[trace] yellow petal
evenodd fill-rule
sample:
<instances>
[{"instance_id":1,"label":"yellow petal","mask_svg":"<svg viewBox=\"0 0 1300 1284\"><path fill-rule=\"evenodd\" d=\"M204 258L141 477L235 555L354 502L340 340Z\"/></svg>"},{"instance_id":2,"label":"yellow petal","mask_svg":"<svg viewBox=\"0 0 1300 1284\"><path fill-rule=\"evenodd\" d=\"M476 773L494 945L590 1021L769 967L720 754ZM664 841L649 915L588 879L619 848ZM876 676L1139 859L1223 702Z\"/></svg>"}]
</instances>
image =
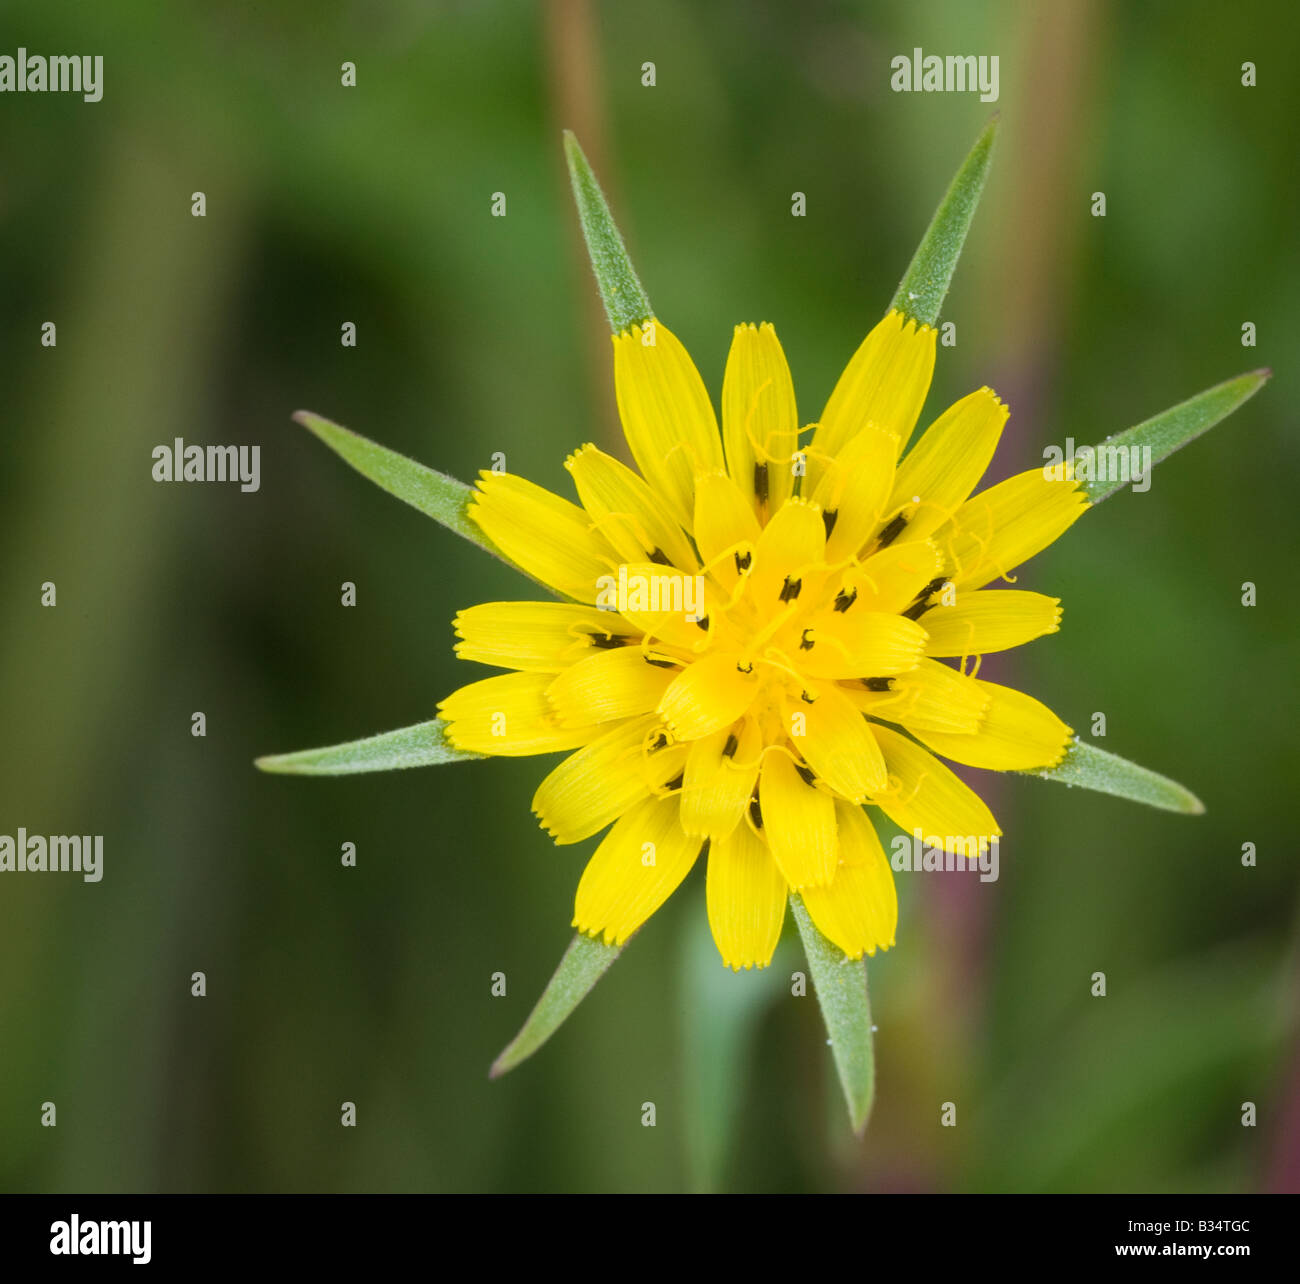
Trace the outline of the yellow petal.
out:
<instances>
[{"instance_id":1,"label":"yellow petal","mask_svg":"<svg viewBox=\"0 0 1300 1284\"><path fill-rule=\"evenodd\" d=\"M454 649L461 659L512 669L557 673L594 651L639 642L639 632L618 616L595 608L561 603L520 602L484 603L459 612L453 624L460 640Z\"/></svg>"},{"instance_id":2,"label":"yellow petal","mask_svg":"<svg viewBox=\"0 0 1300 1284\"><path fill-rule=\"evenodd\" d=\"M659 790L681 774L686 762L687 746L671 742L657 715L648 715L621 723L561 762L541 783L532 801L533 811L558 844L576 843L602 830L647 795Z\"/></svg>"},{"instance_id":3,"label":"yellow petal","mask_svg":"<svg viewBox=\"0 0 1300 1284\"><path fill-rule=\"evenodd\" d=\"M926 397L934 367L936 332L930 327L906 320L899 311L889 313L866 337L843 372L823 412L810 452L809 480L815 484L821 457L838 453L851 438L870 423L897 436L900 449L905 445L915 426Z\"/></svg>"},{"instance_id":4,"label":"yellow petal","mask_svg":"<svg viewBox=\"0 0 1300 1284\"><path fill-rule=\"evenodd\" d=\"M972 734L951 734L919 729L916 734L934 751L956 762L996 770L1026 770L1055 766L1064 756L1072 735L1071 729L1041 702L1017 690L985 681L973 680L990 699L987 708L976 732Z\"/></svg>"},{"instance_id":5,"label":"yellow petal","mask_svg":"<svg viewBox=\"0 0 1300 1284\"><path fill-rule=\"evenodd\" d=\"M990 839L1002 833L987 806L967 785L922 746L881 725L874 728L890 774L890 789L873 800L905 833L913 834L919 829L923 843L959 855L977 857L987 846Z\"/></svg>"},{"instance_id":6,"label":"yellow petal","mask_svg":"<svg viewBox=\"0 0 1300 1284\"><path fill-rule=\"evenodd\" d=\"M737 668L736 656L714 653L687 665L676 674L663 694L658 707L676 738L690 742L728 727L744 714L758 693L758 679L754 671L744 672Z\"/></svg>"},{"instance_id":7,"label":"yellow petal","mask_svg":"<svg viewBox=\"0 0 1300 1284\"><path fill-rule=\"evenodd\" d=\"M596 526L616 550L621 561L631 563L656 562L693 574L697 568L697 561L681 528L665 514L663 504L643 479L616 459L589 443L566 459L566 467L572 475L582 504Z\"/></svg>"},{"instance_id":8,"label":"yellow petal","mask_svg":"<svg viewBox=\"0 0 1300 1284\"><path fill-rule=\"evenodd\" d=\"M653 663L639 648L626 647L615 650L604 650L578 662L553 679L546 689L546 698L560 726L581 726L635 716L653 711L678 670L674 663Z\"/></svg>"},{"instance_id":9,"label":"yellow petal","mask_svg":"<svg viewBox=\"0 0 1300 1284\"><path fill-rule=\"evenodd\" d=\"M1090 505L1073 478L1049 479L1039 467L1011 477L969 499L934 537L943 549L955 583L959 588L976 589L1011 571L1058 538Z\"/></svg>"},{"instance_id":10,"label":"yellow petal","mask_svg":"<svg viewBox=\"0 0 1300 1284\"><path fill-rule=\"evenodd\" d=\"M889 862L870 820L857 805L838 803L836 809L841 848L841 862L832 881L824 887L808 887L800 894L818 930L854 960L864 953L874 955L877 948L890 948L895 942L898 911L896 888Z\"/></svg>"},{"instance_id":11,"label":"yellow petal","mask_svg":"<svg viewBox=\"0 0 1300 1284\"><path fill-rule=\"evenodd\" d=\"M492 755L519 756L575 749L601 733L599 729L587 723L561 724L544 695L553 678L551 674L526 672L493 676L458 689L439 704L439 715L448 725L445 733L452 744L465 751Z\"/></svg>"},{"instance_id":12,"label":"yellow petal","mask_svg":"<svg viewBox=\"0 0 1300 1284\"><path fill-rule=\"evenodd\" d=\"M929 635L925 650L929 656L966 657L1009 649L1023 644L1045 634L1056 632L1061 618L1060 599L1029 591L987 589L958 592L954 606L934 605L918 618Z\"/></svg>"},{"instance_id":13,"label":"yellow petal","mask_svg":"<svg viewBox=\"0 0 1300 1284\"><path fill-rule=\"evenodd\" d=\"M836 606L842 612L853 613L860 611L900 614L907 610L924 591L942 581L943 555L937 544L927 539L890 546L875 553L844 573L844 581Z\"/></svg>"},{"instance_id":14,"label":"yellow petal","mask_svg":"<svg viewBox=\"0 0 1300 1284\"><path fill-rule=\"evenodd\" d=\"M637 804L616 823L594 853L583 874L576 895L573 925L588 935L602 935L607 945L621 945L664 903L689 872L701 850L701 840L686 835L678 823L678 801L676 796L664 799L649 799Z\"/></svg>"},{"instance_id":15,"label":"yellow petal","mask_svg":"<svg viewBox=\"0 0 1300 1284\"><path fill-rule=\"evenodd\" d=\"M762 830L773 856L790 886L796 889L828 883L835 872L838 856L833 796L807 783L788 754L773 749L765 754L760 777L759 790Z\"/></svg>"},{"instance_id":16,"label":"yellow petal","mask_svg":"<svg viewBox=\"0 0 1300 1284\"><path fill-rule=\"evenodd\" d=\"M885 509L887 514L902 514L907 520L906 539L925 538L945 522L968 497L988 467L1010 412L991 389L985 387L963 398L947 410L927 429L899 465L893 490Z\"/></svg>"},{"instance_id":17,"label":"yellow petal","mask_svg":"<svg viewBox=\"0 0 1300 1284\"><path fill-rule=\"evenodd\" d=\"M723 468L722 448L713 408L700 375L684 347L662 323L654 321L614 337L616 395L624 432L633 456L645 480L665 501L668 515L680 525L689 526L693 511L695 473Z\"/></svg>"},{"instance_id":18,"label":"yellow petal","mask_svg":"<svg viewBox=\"0 0 1300 1284\"><path fill-rule=\"evenodd\" d=\"M778 509L793 491L793 456L798 446L798 423L794 388L786 359L773 327L765 322L759 328L749 324L736 326L726 367L722 398L723 437L729 473L735 480L761 520Z\"/></svg>"},{"instance_id":19,"label":"yellow petal","mask_svg":"<svg viewBox=\"0 0 1300 1284\"><path fill-rule=\"evenodd\" d=\"M763 614L779 610L783 602L795 601L805 591L812 597L816 589L811 580L824 575L825 529L821 509L797 496L788 500L770 520L759 537L746 590L746 599L756 603Z\"/></svg>"},{"instance_id":20,"label":"yellow petal","mask_svg":"<svg viewBox=\"0 0 1300 1284\"><path fill-rule=\"evenodd\" d=\"M758 778L761 737L756 723L748 718L742 724L729 727L690 743L682 787L680 824L687 833L716 839L727 836L741 823Z\"/></svg>"},{"instance_id":21,"label":"yellow petal","mask_svg":"<svg viewBox=\"0 0 1300 1284\"><path fill-rule=\"evenodd\" d=\"M869 424L851 438L835 456L819 461L819 478L814 487L805 485L805 490L822 509L828 533L826 556L828 561L836 562L857 554L870 536L879 529L892 491L899 444L894 434Z\"/></svg>"},{"instance_id":22,"label":"yellow petal","mask_svg":"<svg viewBox=\"0 0 1300 1284\"><path fill-rule=\"evenodd\" d=\"M989 696L977 681L937 661L923 658L917 668L882 681L872 679L856 684L844 684L842 689L858 710L918 732L922 729L969 735L977 730L989 703Z\"/></svg>"},{"instance_id":23,"label":"yellow petal","mask_svg":"<svg viewBox=\"0 0 1300 1284\"><path fill-rule=\"evenodd\" d=\"M870 728L861 713L836 685L827 682L819 688L815 701L801 706L793 716L801 720L802 734L791 737L809 767L830 789L855 802L861 802L870 794L885 789L887 779L884 760Z\"/></svg>"},{"instance_id":24,"label":"yellow petal","mask_svg":"<svg viewBox=\"0 0 1300 1284\"><path fill-rule=\"evenodd\" d=\"M729 836L712 842L708 852L706 893L708 913L713 937L725 964L735 970L766 966L772 959L783 925L787 892L787 885L765 844L745 825L738 825Z\"/></svg>"},{"instance_id":25,"label":"yellow petal","mask_svg":"<svg viewBox=\"0 0 1300 1284\"><path fill-rule=\"evenodd\" d=\"M835 678L860 678L895 675L913 669L921 657L927 636L924 629L914 621L901 616L864 611L855 607L843 613L831 610L819 612L809 619L798 654L799 669L813 676Z\"/></svg>"},{"instance_id":26,"label":"yellow petal","mask_svg":"<svg viewBox=\"0 0 1300 1284\"><path fill-rule=\"evenodd\" d=\"M516 475L482 472L468 510L470 516L496 546L517 565L547 585L579 601L591 603L596 599L598 579L619 561L610 542L595 529L585 510Z\"/></svg>"},{"instance_id":27,"label":"yellow petal","mask_svg":"<svg viewBox=\"0 0 1300 1284\"><path fill-rule=\"evenodd\" d=\"M725 473L707 473L697 479L693 533L701 557L711 577L720 587L729 592L750 569L761 528L752 506L738 483Z\"/></svg>"}]
</instances>

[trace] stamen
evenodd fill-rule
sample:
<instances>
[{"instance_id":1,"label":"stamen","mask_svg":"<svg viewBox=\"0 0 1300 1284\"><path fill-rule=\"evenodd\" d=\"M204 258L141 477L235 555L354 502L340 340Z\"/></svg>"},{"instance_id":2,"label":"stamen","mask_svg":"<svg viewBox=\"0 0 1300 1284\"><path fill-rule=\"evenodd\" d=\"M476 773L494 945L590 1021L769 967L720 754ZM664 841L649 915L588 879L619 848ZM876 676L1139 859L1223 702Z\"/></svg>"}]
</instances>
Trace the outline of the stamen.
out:
<instances>
[{"instance_id":1,"label":"stamen","mask_svg":"<svg viewBox=\"0 0 1300 1284\"><path fill-rule=\"evenodd\" d=\"M878 538L878 548L884 548L896 540L906 527L908 519L904 514L899 513L884 527Z\"/></svg>"},{"instance_id":2,"label":"stamen","mask_svg":"<svg viewBox=\"0 0 1300 1284\"><path fill-rule=\"evenodd\" d=\"M747 551L742 553L738 551L734 553L734 557L737 573L742 575L747 572L752 562L752 551Z\"/></svg>"},{"instance_id":3,"label":"stamen","mask_svg":"<svg viewBox=\"0 0 1300 1284\"><path fill-rule=\"evenodd\" d=\"M903 617L916 620L932 607L928 600L931 595L949 582L948 576L938 576L931 580L918 594L912 605L903 613Z\"/></svg>"},{"instance_id":4,"label":"stamen","mask_svg":"<svg viewBox=\"0 0 1300 1284\"><path fill-rule=\"evenodd\" d=\"M797 772L806 784L812 787L816 778L814 772L804 764L796 762L794 765Z\"/></svg>"},{"instance_id":5,"label":"stamen","mask_svg":"<svg viewBox=\"0 0 1300 1284\"><path fill-rule=\"evenodd\" d=\"M801 650L811 651L815 644L815 640L810 637L811 627L803 630L799 646Z\"/></svg>"},{"instance_id":6,"label":"stamen","mask_svg":"<svg viewBox=\"0 0 1300 1284\"><path fill-rule=\"evenodd\" d=\"M842 613L846 612L853 603L857 600L858 594L856 585L849 594L841 589L836 596L833 606L834 611Z\"/></svg>"},{"instance_id":7,"label":"stamen","mask_svg":"<svg viewBox=\"0 0 1300 1284\"><path fill-rule=\"evenodd\" d=\"M754 491L760 504L766 505L769 497L769 485L768 468L766 462L756 462L754 469Z\"/></svg>"},{"instance_id":8,"label":"stamen","mask_svg":"<svg viewBox=\"0 0 1300 1284\"><path fill-rule=\"evenodd\" d=\"M675 659L660 657L653 657L648 654L643 656L645 662L656 667L665 668L677 667L678 663Z\"/></svg>"},{"instance_id":9,"label":"stamen","mask_svg":"<svg viewBox=\"0 0 1300 1284\"><path fill-rule=\"evenodd\" d=\"M729 759L733 758L738 749L738 739L734 733L729 735L722 751L722 756Z\"/></svg>"},{"instance_id":10,"label":"stamen","mask_svg":"<svg viewBox=\"0 0 1300 1284\"><path fill-rule=\"evenodd\" d=\"M589 633L588 637L591 645L599 649L614 649L624 645L624 638L611 634Z\"/></svg>"},{"instance_id":11,"label":"stamen","mask_svg":"<svg viewBox=\"0 0 1300 1284\"><path fill-rule=\"evenodd\" d=\"M759 799L757 795L751 797L749 809L750 816L755 828L761 830L763 827L763 821Z\"/></svg>"},{"instance_id":12,"label":"stamen","mask_svg":"<svg viewBox=\"0 0 1300 1284\"><path fill-rule=\"evenodd\" d=\"M885 692L893 690L893 683L894 681L892 677L869 677L861 680L864 687L868 690L875 692Z\"/></svg>"},{"instance_id":13,"label":"stamen","mask_svg":"<svg viewBox=\"0 0 1300 1284\"><path fill-rule=\"evenodd\" d=\"M802 579L797 579L793 580L787 575L779 595L779 600L783 602L788 602L798 597L802 587Z\"/></svg>"}]
</instances>

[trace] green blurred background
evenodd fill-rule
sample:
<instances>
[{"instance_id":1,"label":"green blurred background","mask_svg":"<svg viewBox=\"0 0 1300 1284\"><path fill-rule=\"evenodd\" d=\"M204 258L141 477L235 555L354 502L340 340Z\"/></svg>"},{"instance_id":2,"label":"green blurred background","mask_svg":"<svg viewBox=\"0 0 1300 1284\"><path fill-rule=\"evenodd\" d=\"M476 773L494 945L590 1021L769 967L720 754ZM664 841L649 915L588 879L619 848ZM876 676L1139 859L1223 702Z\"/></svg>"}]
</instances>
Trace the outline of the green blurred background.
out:
<instances>
[{"instance_id":1,"label":"green blurred background","mask_svg":"<svg viewBox=\"0 0 1300 1284\"><path fill-rule=\"evenodd\" d=\"M13 876L0 881L0 1182L4 1190L1296 1190L1300 1185L1295 846L1296 384L1298 27L1291 4L715 3L59 4L11 0L0 7L0 52L104 54L104 101L61 95L0 96L0 325L6 424L0 481L0 831L105 834L105 881ZM1273 383L1226 424L1158 469L1148 494L1117 496L1027 569L1020 582L1065 599L1063 632L985 669L1041 696L1083 733L1105 711L1108 748L1177 777L1205 798L1209 814L1191 820L1018 777L980 775L1005 831L1001 881L902 874L899 945L871 965L880 1085L866 1142L849 1137L815 1000L791 998L792 926L770 973L732 977L711 953L698 870L549 1046L501 1083L485 1070L528 1013L569 938L573 888L594 842L557 850L532 822L527 803L550 759L489 762L331 781L262 777L251 759L423 721L443 694L484 671L453 659L454 610L533 587L350 472L288 418L305 406L465 479L503 451L512 470L569 493L562 458L584 440L616 441L607 338L567 192L559 131L575 128L604 180L655 308L691 348L716 398L734 322L773 320L785 344L807 421L890 296L944 186L993 107L971 94L892 94L888 59L914 49L1000 55L1002 135L987 193L945 310L959 341L941 352L928 414L986 382L1012 404L999 474L1033 465L1048 442L1097 440L1241 370L1272 364ZM154 484L150 450L175 438L262 445L262 489ZM357 1102L359 1127L339 1127L341 1101ZM207 972L208 997L189 997L192 971Z\"/></svg>"}]
</instances>

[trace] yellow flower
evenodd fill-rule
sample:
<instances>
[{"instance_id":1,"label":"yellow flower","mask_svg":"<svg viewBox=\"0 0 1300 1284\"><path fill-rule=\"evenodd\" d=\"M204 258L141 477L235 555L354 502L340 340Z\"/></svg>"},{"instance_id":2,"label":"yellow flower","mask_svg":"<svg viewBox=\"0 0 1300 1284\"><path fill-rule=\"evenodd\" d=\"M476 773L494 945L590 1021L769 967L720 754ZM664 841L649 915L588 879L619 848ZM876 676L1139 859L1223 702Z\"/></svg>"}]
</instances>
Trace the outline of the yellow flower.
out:
<instances>
[{"instance_id":1,"label":"yellow flower","mask_svg":"<svg viewBox=\"0 0 1300 1284\"><path fill-rule=\"evenodd\" d=\"M704 383L680 341L657 320L613 338L619 415L639 474L590 444L567 459L580 507L514 475L482 474L469 513L498 549L569 602L503 602L472 607L456 617L459 656L512 671L461 687L439 706L451 744L470 753L512 755L573 751L539 785L532 808L558 844L579 842L609 828L577 887L574 926L617 946L638 929L703 857L709 920L723 962L734 968L767 965L776 947L790 890L798 892L820 931L852 958L894 944L898 905L889 863L865 807L874 807L925 843L975 859L1001 831L984 802L938 759L1002 771L1052 767L1064 757L1072 731L1033 697L977 678L979 659L1058 629L1059 600L1026 590L987 588L1061 535L1088 505L1077 482L1034 468L971 496L993 454L1009 410L985 387L943 412L904 454L930 387L936 332L892 312L861 343L802 448L793 382L772 326L737 326L724 377L721 434Z\"/></svg>"}]
</instances>

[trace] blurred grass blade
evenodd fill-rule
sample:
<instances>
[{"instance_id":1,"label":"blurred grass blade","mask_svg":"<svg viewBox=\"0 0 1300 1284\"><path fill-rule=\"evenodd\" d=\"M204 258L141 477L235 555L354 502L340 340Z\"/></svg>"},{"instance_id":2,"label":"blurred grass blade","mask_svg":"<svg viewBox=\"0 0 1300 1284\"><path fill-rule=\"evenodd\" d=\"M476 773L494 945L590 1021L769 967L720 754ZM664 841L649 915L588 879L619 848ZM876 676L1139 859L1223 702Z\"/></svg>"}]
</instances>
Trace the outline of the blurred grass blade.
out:
<instances>
[{"instance_id":1,"label":"blurred grass blade","mask_svg":"<svg viewBox=\"0 0 1300 1284\"><path fill-rule=\"evenodd\" d=\"M934 326L947 292L986 179L998 126L998 117L994 116L981 133L953 180L934 215L889 307L919 322Z\"/></svg>"},{"instance_id":2,"label":"blurred grass blade","mask_svg":"<svg viewBox=\"0 0 1300 1284\"><path fill-rule=\"evenodd\" d=\"M871 1110L874 1094L874 1065L872 1027L865 962L850 960L820 933L799 896L792 892L790 902L804 946L854 1131L860 1135L865 1129Z\"/></svg>"},{"instance_id":3,"label":"blurred grass blade","mask_svg":"<svg viewBox=\"0 0 1300 1284\"><path fill-rule=\"evenodd\" d=\"M564 144L574 196L590 259L611 329L616 335L653 317L650 303L634 269L600 186L574 135L565 130Z\"/></svg>"},{"instance_id":4,"label":"blurred grass blade","mask_svg":"<svg viewBox=\"0 0 1300 1284\"><path fill-rule=\"evenodd\" d=\"M258 758L254 764L265 772L281 774L316 775L341 775L419 767L479 758L483 755L460 751L445 740L442 720L434 720L356 741L323 748Z\"/></svg>"},{"instance_id":5,"label":"blurred grass blade","mask_svg":"<svg viewBox=\"0 0 1300 1284\"><path fill-rule=\"evenodd\" d=\"M510 1071L538 1050L578 1006L621 952L621 947L612 947L579 933L573 939L548 985L519 1033L497 1058L490 1069L489 1077L495 1079Z\"/></svg>"},{"instance_id":6,"label":"blurred grass blade","mask_svg":"<svg viewBox=\"0 0 1300 1284\"><path fill-rule=\"evenodd\" d=\"M681 1005L684 1064L683 1098L688 1169L694 1193L713 1193L722 1187L728 1159L732 1157L746 1088L755 1062L753 1053L763 1016L777 997L785 995L790 969L780 951L770 966L735 972L724 966L714 943L707 915L700 913L688 915L681 953Z\"/></svg>"},{"instance_id":7,"label":"blurred grass blade","mask_svg":"<svg viewBox=\"0 0 1300 1284\"><path fill-rule=\"evenodd\" d=\"M467 508L474 490L458 480L393 451L312 412L298 410L292 419L310 431L354 469L392 495L422 512L458 535L495 556L522 574L527 574L500 551L469 518ZM553 595L554 590L542 584Z\"/></svg>"},{"instance_id":8,"label":"blurred grass blade","mask_svg":"<svg viewBox=\"0 0 1300 1284\"><path fill-rule=\"evenodd\" d=\"M1070 748L1061 764L1054 768L1022 773L1128 799L1161 809L1187 814L1203 814L1206 808L1198 798L1175 781L1087 743L1076 741Z\"/></svg>"},{"instance_id":9,"label":"blurred grass blade","mask_svg":"<svg viewBox=\"0 0 1300 1284\"><path fill-rule=\"evenodd\" d=\"M1092 449L1092 471L1105 475L1085 481L1083 488L1093 505L1122 489L1132 478L1130 447L1150 451L1149 463L1153 466L1224 419L1252 397L1271 377L1271 370L1261 369L1225 381L1105 441ZM1144 460L1139 469L1146 470ZM1122 457L1115 452L1126 451Z\"/></svg>"}]
</instances>

